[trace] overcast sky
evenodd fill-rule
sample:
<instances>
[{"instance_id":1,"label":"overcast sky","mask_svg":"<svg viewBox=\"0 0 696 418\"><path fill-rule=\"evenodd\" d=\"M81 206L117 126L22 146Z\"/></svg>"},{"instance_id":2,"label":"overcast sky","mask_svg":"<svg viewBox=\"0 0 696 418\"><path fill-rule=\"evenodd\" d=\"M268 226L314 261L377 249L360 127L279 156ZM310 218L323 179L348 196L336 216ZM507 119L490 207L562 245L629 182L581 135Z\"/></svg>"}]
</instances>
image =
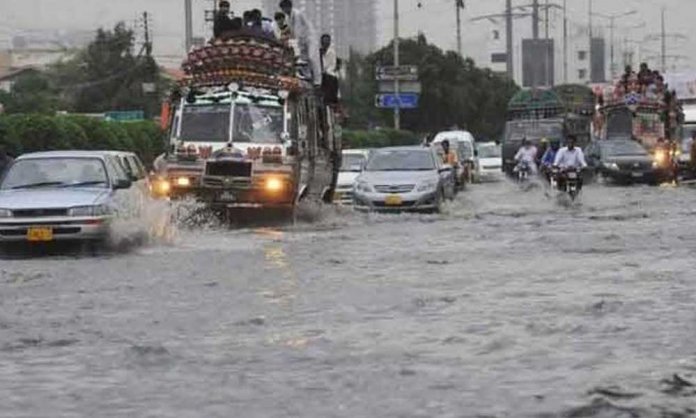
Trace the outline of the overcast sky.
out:
<instances>
[{"instance_id":1,"label":"overcast sky","mask_svg":"<svg viewBox=\"0 0 696 418\"><path fill-rule=\"evenodd\" d=\"M143 11L151 12L156 54L163 59L175 63L183 51L183 0L0 0L0 45L11 35L28 29L81 30L91 31L100 26L111 26L120 20L133 26ZM639 14L616 20L617 26L632 26L645 22L646 28L629 30L616 29L616 45L623 45L623 39L627 37L641 41L645 35L660 32L660 7L667 7L667 32L689 35L696 22L696 0L594 0L596 12L605 14L622 13L635 9ZM454 0L400 0L402 20L400 25L402 36L410 36L422 31L432 41L446 49L456 49ZM493 30L505 31L502 22L470 22L471 18L486 14L502 12L505 0L465 0L467 9L463 11L463 53L483 62L499 45L493 39ZM588 0L566 0L568 5L571 37L587 27ZM374 0L379 2L380 43L387 43L393 32L393 0ZM193 0L197 8L195 30L202 35L207 31L202 18L204 8L212 6L212 0ZM689 47L695 39L687 41L670 41L670 54L696 55L696 50ZM531 18L519 18L515 23L518 37L527 36L531 31ZM562 26L561 11L551 13L550 34L559 34ZM233 8L238 10L259 6L261 0L233 0ZM643 42L643 56L659 53L659 42ZM696 57L691 56L689 61L681 61L681 67L696 67ZM515 6L529 4L532 0L512 0ZM607 19L596 18L595 25L607 25ZM549 0L561 4L564 0ZM539 0L543 4L548 0Z\"/></svg>"}]
</instances>

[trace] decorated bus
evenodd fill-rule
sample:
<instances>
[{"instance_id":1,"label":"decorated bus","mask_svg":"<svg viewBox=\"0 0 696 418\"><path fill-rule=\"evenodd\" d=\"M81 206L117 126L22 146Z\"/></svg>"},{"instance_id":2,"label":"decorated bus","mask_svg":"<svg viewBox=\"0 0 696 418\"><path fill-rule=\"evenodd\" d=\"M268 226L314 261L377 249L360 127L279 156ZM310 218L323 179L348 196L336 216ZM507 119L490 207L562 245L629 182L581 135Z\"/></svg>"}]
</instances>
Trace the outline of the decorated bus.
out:
<instances>
[{"instance_id":1,"label":"decorated bus","mask_svg":"<svg viewBox=\"0 0 696 418\"><path fill-rule=\"evenodd\" d=\"M160 178L167 184L162 189L172 198L191 196L217 209L248 208L276 208L291 214L301 199L329 202L333 195L340 165L341 147L340 127L336 105L326 105L321 94L307 78L302 76L305 72L293 49L273 40L246 34L214 40L208 45L192 51L183 65L186 75L171 98L166 112L169 129L170 146L159 167Z\"/></svg>"}]
</instances>

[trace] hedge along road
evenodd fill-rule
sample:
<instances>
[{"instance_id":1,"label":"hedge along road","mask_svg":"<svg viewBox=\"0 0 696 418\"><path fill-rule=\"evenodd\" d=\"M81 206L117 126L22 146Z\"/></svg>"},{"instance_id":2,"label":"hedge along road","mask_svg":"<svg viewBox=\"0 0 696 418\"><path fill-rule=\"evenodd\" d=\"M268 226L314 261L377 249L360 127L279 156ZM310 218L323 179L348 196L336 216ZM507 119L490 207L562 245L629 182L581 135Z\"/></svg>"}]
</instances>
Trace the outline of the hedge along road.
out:
<instances>
[{"instance_id":1,"label":"hedge along road","mask_svg":"<svg viewBox=\"0 0 696 418\"><path fill-rule=\"evenodd\" d=\"M166 135L156 123L150 121L130 122L111 122L83 116L19 115L0 116L0 146L4 146L7 152L15 156L25 153L38 151L78 149L99 150L119 150L136 152L146 164L150 164L166 147Z\"/></svg>"},{"instance_id":2,"label":"hedge along road","mask_svg":"<svg viewBox=\"0 0 696 418\"><path fill-rule=\"evenodd\" d=\"M0 262L0 417L147 416L174 417L299 417L640 416L688 416L695 403L696 340L693 305L696 238L696 191L685 188L587 188L580 207L567 208L545 198L540 190L523 193L505 183L472 187L441 215L362 215L340 210L323 210L318 219L291 227L181 230L174 243L148 246L126 253L94 258L50 257Z\"/></svg>"}]
</instances>

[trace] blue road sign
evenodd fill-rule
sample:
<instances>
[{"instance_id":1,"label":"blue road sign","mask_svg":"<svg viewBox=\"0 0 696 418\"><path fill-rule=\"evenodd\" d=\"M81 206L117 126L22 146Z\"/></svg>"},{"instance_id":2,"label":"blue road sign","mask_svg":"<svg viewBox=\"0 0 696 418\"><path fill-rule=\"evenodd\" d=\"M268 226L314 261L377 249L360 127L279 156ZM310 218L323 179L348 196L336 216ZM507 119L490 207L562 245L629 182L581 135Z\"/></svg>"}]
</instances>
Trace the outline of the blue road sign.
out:
<instances>
[{"instance_id":1,"label":"blue road sign","mask_svg":"<svg viewBox=\"0 0 696 418\"><path fill-rule=\"evenodd\" d=\"M401 93L398 97L394 94L380 94L376 96L376 106L379 108L388 108L392 109L396 108L407 109L414 109L418 107L419 99L419 95L414 93Z\"/></svg>"}]
</instances>

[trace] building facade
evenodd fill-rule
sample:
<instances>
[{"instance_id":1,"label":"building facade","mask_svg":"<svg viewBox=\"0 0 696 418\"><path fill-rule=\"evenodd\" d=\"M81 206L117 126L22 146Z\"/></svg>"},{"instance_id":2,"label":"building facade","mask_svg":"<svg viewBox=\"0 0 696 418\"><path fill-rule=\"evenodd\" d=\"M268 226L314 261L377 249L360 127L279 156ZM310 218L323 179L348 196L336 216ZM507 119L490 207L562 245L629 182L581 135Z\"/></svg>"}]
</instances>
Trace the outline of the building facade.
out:
<instances>
[{"instance_id":1,"label":"building facade","mask_svg":"<svg viewBox=\"0 0 696 418\"><path fill-rule=\"evenodd\" d=\"M364 54L374 52L377 41L377 3L373 0L295 0L294 3L296 8L304 13L314 27L317 35L328 34L332 36L339 57L348 57L351 49ZM278 9L279 0L263 0L265 14L272 17Z\"/></svg>"}]
</instances>

